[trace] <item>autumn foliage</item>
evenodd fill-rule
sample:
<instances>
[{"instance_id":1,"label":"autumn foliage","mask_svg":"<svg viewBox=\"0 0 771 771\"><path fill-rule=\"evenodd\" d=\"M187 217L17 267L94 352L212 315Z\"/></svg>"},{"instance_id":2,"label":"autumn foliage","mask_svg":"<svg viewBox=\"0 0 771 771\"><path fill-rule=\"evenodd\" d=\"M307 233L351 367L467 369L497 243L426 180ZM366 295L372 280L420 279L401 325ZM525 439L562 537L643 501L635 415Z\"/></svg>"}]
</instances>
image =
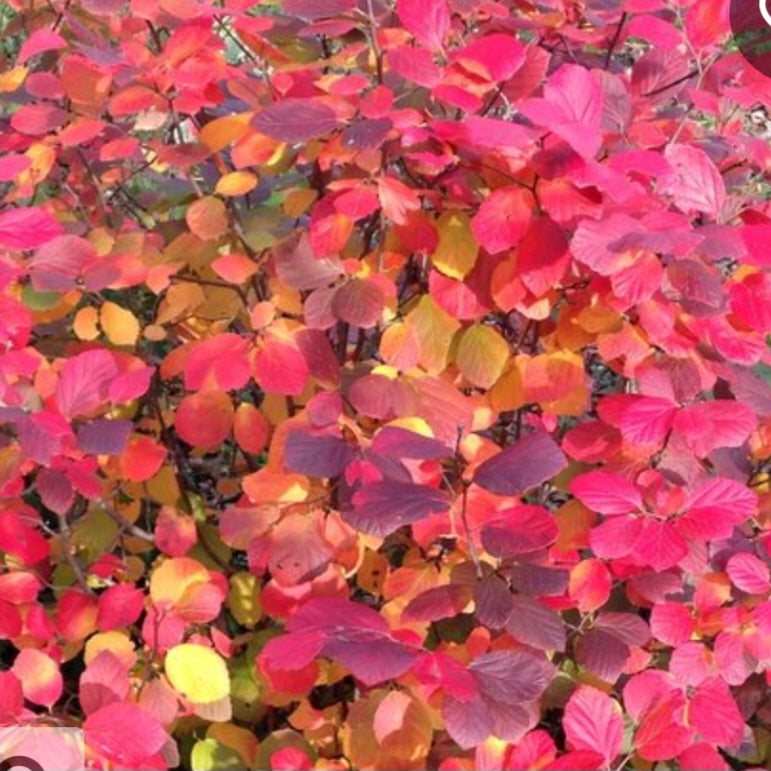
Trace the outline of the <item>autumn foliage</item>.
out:
<instances>
[{"instance_id":1,"label":"autumn foliage","mask_svg":"<svg viewBox=\"0 0 771 771\"><path fill-rule=\"evenodd\" d=\"M83 726L91 765L103 769L652 769L742 769L771 763L771 492L771 362L766 337L771 331L771 154L763 121L771 86L733 47L724 0L12 0L0 5L0 625L0 722Z\"/></svg>"}]
</instances>

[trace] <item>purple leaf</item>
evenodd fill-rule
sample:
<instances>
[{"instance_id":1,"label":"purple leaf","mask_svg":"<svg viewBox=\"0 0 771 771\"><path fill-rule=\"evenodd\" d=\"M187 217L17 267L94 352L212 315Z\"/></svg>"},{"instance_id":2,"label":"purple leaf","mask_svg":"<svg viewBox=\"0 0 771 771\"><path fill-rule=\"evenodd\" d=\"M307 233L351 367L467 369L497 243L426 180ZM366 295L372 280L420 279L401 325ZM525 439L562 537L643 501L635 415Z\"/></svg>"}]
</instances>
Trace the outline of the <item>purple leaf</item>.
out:
<instances>
[{"instance_id":1,"label":"purple leaf","mask_svg":"<svg viewBox=\"0 0 771 771\"><path fill-rule=\"evenodd\" d=\"M477 583L474 591L475 615L481 623L490 628L497 629L504 627L513 610L512 595L505 581L494 573L490 573Z\"/></svg>"},{"instance_id":2,"label":"purple leaf","mask_svg":"<svg viewBox=\"0 0 771 771\"><path fill-rule=\"evenodd\" d=\"M537 430L483 463L477 468L473 481L490 492L501 495L517 495L540 484L561 471L567 464L567 459L555 441L545 431Z\"/></svg>"},{"instance_id":3,"label":"purple leaf","mask_svg":"<svg viewBox=\"0 0 771 771\"><path fill-rule=\"evenodd\" d=\"M428 486L389 480L384 480L365 485L355 492L352 498L353 508L346 511L343 516L348 523L362 532L373 535L384 537L403 526L422 519L433 513L438 513L446 510L450 504L446 495L443 491Z\"/></svg>"},{"instance_id":4,"label":"purple leaf","mask_svg":"<svg viewBox=\"0 0 771 771\"><path fill-rule=\"evenodd\" d=\"M549 546L557 539L558 529L553 517L545 508L528 505L523 505L503 510L486 522L482 529L481 538L484 549L493 556L504 558L535 551Z\"/></svg>"},{"instance_id":5,"label":"purple leaf","mask_svg":"<svg viewBox=\"0 0 771 771\"><path fill-rule=\"evenodd\" d=\"M343 439L338 435L331 434L322 430L304 429L288 433L285 450L285 464L288 470L309 476L329 478L339 476L354 457L354 449Z\"/></svg>"},{"instance_id":6,"label":"purple leaf","mask_svg":"<svg viewBox=\"0 0 771 771\"><path fill-rule=\"evenodd\" d=\"M299 143L322 136L334 130L338 124L335 112L329 107L311 98L289 98L264 109L252 119L252 125L263 134L279 141L291 143Z\"/></svg>"},{"instance_id":7,"label":"purple leaf","mask_svg":"<svg viewBox=\"0 0 771 771\"><path fill-rule=\"evenodd\" d=\"M494 722L485 702L480 696L470 702L461 702L445 694L442 709L442 717L450 737L464 750L474 747L482 743L493 732Z\"/></svg>"},{"instance_id":8,"label":"purple leaf","mask_svg":"<svg viewBox=\"0 0 771 771\"><path fill-rule=\"evenodd\" d=\"M614 635L600 629L594 629L586 633L580 640L577 646L576 657L577 663L605 681L613 684L620 676L630 654L630 650L626 643Z\"/></svg>"},{"instance_id":9,"label":"purple leaf","mask_svg":"<svg viewBox=\"0 0 771 771\"><path fill-rule=\"evenodd\" d=\"M429 589L419 594L410 601L402 612L401 619L406 623L417 621L433 621L458 615L471 599L468 587L457 584L448 584Z\"/></svg>"},{"instance_id":10,"label":"purple leaf","mask_svg":"<svg viewBox=\"0 0 771 771\"><path fill-rule=\"evenodd\" d=\"M78 448L85 453L93 455L117 455L122 453L125 448L132 426L131 422L126 420L114 420L98 418L85 423L78 431Z\"/></svg>"},{"instance_id":11,"label":"purple leaf","mask_svg":"<svg viewBox=\"0 0 771 771\"><path fill-rule=\"evenodd\" d=\"M538 649L564 652L566 643L566 637L564 625L560 616L556 611L543 605L532 598L521 595L514 595L512 599L513 610L505 628L519 641Z\"/></svg>"},{"instance_id":12,"label":"purple leaf","mask_svg":"<svg viewBox=\"0 0 771 771\"><path fill-rule=\"evenodd\" d=\"M414 459L437 459L446 457L452 454L451 450L440 441L427 437L399 427L387 426L379 431L372 442L372 450L383 455Z\"/></svg>"},{"instance_id":13,"label":"purple leaf","mask_svg":"<svg viewBox=\"0 0 771 771\"><path fill-rule=\"evenodd\" d=\"M554 665L542 656L522 650L514 651L496 651L479 656L469 665L469 669L476 678L482 694L485 698L505 704L517 705L539 698L551 681L556 671Z\"/></svg>"},{"instance_id":14,"label":"purple leaf","mask_svg":"<svg viewBox=\"0 0 771 771\"><path fill-rule=\"evenodd\" d=\"M402 675L417 658L417 651L391 637L389 625L376 611L363 605L340 598L314 598L305 603L290 619L286 626L287 634L274 638L265 646L264 654L276 669L297 670L317 656L332 657L351 670L354 676L369 686ZM298 653L293 656L292 651L296 648Z\"/></svg>"}]
</instances>

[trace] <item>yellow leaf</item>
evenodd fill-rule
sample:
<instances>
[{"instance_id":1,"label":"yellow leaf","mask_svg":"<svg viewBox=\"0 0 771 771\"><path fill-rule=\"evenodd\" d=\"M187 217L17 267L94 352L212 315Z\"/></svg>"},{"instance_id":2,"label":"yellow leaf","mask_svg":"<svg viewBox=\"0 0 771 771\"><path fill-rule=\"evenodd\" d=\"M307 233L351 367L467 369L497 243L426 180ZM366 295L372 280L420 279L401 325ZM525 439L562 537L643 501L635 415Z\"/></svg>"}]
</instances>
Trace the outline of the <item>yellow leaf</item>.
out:
<instances>
[{"instance_id":1,"label":"yellow leaf","mask_svg":"<svg viewBox=\"0 0 771 771\"><path fill-rule=\"evenodd\" d=\"M194 704L207 704L216 702L227 697L230 691L229 675L224 660L213 649L197 644L185 643L173 647L167 654L165 661L165 672L173 688Z\"/></svg>"},{"instance_id":2,"label":"yellow leaf","mask_svg":"<svg viewBox=\"0 0 771 771\"><path fill-rule=\"evenodd\" d=\"M186 557L166 559L160 566L153 571L150 582L150 596L154 604L160 608L172 606L182 599L186 591L195 584L206 584L210 582L210 578L208 570L196 560Z\"/></svg>"},{"instance_id":3,"label":"yellow leaf","mask_svg":"<svg viewBox=\"0 0 771 771\"><path fill-rule=\"evenodd\" d=\"M317 191L310 189L293 190L287 193L282 204L282 208L287 217L296 219L300 217L318 197Z\"/></svg>"},{"instance_id":4,"label":"yellow leaf","mask_svg":"<svg viewBox=\"0 0 771 771\"><path fill-rule=\"evenodd\" d=\"M258 179L257 175L249 171L236 171L223 175L218 181L215 190L216 193L227 196L238 196L249 192L255 188L258 183Z\"/></svg>"},{"instance_id":5,"label":"yellow leaf","mask_svg":"<svg viewBox=\"0 0 771 771\"><path fill-rule=\"evenodd\" d=\"M100 333L98 326L99 313L97 309L91 306L80 308L75 317L73 323L73 330L78 338L85 341L91 341L97 338Z\"/></svg>"},{"instance_id":6,"label":"yellow leaf","mask_svg":"<svg viewBox=\"0 0 771 771\"><path fill-rule=\"evenodd\" d=\"M260 585L255 575L243 571L237 573L230 577L230 586L227 598L227 605L236 621L244 627L254 627L262 616L262 609L260 601Z\"/></svg>"},{"instance_id":7,"label":"yellow leaf","mask_svg":"<svg viewBox=\"0 0 771 771\"><path fill-rule=\"evenodd\" d=\"M491 387L502 374L509 355L509 347L506 341L496 330L489 326L476 324L465 330L460 340L455 358L455 362L459 370L470 383L477 387L486 389Z\"/></svg>"},{"instance_id":8,"label":"yellow leaf","mask_svg":"<svg viewBox=\"0 0 771 771\"><path fill-rule=\"evenodd\" d=\"M439 237L438 247L432 256L432 260L436 268L449 277L461 280L473 269L477 258L479 247L473 235L468 216L461 212L450 211L442 214L436 222L436 227Z\"/></svg>"},{"instance_id":9,"label":"yellow leaf","mask_svg":"<svg viewBox=\"0 0 771 771\"><path fill-rule=\"evenodd\" d=\"M235 750L212 738L197 741L193 746L190 758L192 771L237 771L244 768L245 761Z\"/></svg>"},{"instance_id":10,"label":"yellow leaf","mask_svg":"<svg viewBox=\"0 0 771 771\"><path fill-rule=\"evenodd\" d=\"M118 346L135 344L140 332L140 324L132 312L112 302L108 301L103 304L101 308L100 319L101 325L110 342Z\"/></svg>"},{"instance_id":11,"label":"yellow leaf","mask_svg":"<svg viewBox=\"0 0 771 771\"><path fill-rule=\"evenodd\" d=\"M27 67L19 65L5 72L0 73L0 93L5 92L11 92L17 90L23 83L27 75Z\"/></svg>"},{"instance_id":12,"label":"yellow leaf","mask_svg":"<svg viewBox=\"0 0 771 771\"><path fill-rule=\"evenodd\" d=\"M30 160L30 166L16 176L16 181L20 187L33 186L38 184L44 180L48 175L57 159L57 154L53 147L39 143L34 143L24 153Z\"/></svg>"},{"instance_id":13,"label":"yellow leaf","mask_svg":"<svg viewBox=\"0 0 771 771\"><path fill-rule=\"evenodd\" d=\"M453 337L460 327L460 323L438 306L430 296L424 295L416 307L408 314L406 322L411 328L418 341L420 350L419 362L424 369L431 374L441 373L447 365Z\"/></svg>"}]
</instances>

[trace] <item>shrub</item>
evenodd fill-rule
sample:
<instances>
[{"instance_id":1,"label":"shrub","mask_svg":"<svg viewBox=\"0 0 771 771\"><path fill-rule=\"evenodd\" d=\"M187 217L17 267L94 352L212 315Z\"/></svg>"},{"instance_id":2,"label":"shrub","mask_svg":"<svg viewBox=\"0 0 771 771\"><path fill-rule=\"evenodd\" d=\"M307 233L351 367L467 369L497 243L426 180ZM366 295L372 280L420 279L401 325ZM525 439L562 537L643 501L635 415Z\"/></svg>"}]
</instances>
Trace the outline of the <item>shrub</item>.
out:
<instances>
[{"instance_id":1,"label":"shrub","mask_svg":"<svg viewBox=\"0 0 771 771\"><path fill-rule=\"evenodd\" d=\"M771 264L765 119L771 84L732 47L725 0L595 2L483 0L109 0L10 0L3 9L0 135L0 395L4 425L0 450L0 628L4 663L0 718L82 726L95 767L158 768L556 769L743 768L771 761L769 528Z\"/></svg>"}]
</instances>

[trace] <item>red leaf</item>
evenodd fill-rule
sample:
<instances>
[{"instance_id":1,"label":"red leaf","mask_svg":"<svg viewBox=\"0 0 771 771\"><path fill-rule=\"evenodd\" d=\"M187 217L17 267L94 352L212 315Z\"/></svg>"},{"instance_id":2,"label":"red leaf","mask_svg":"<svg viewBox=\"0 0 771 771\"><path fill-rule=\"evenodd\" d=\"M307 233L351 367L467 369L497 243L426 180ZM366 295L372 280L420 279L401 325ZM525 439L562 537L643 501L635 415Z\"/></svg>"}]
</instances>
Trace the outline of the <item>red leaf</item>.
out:
<instances>
[{"instance_id":1,"label":"red leaf","mask_svg":"<svg viewBox=\"0 0 771 771\"><path fill-rule=\"evenodd\" d=\"M443 49L443 41L450 30L451 22L450 13L447 0L397 0L396 9L399 19L407 30L424 46L435 51Z\"/></svg>"},{"instance_id":2,"label":"red leaf","mask_svg":"<svg viewBox=\"0 0 771 771\"><path fill-rule=\"evenodd\" d=\"M497 189L486 198L471 221L471 227L475 238L488 253L495 254L505 251L516 245L527 229L532 215L532 195L518 186L510 186Z\"/></svg>"},{"instance_id":3,"label":"red leaf","mask_svg":"<svg viewBox=\"0 0 771 771\"><path fill-rule=\"evenodd\" d=\"M89 662L79 681L79 701L86 715L90 714L110 704L124 702L130 690L130 683L127 669L117 656L108 650L104 650Z\"/></svg>"},{"instance_id":4,"label":"red leaf","mask_svg":"<svg viewBox=\"0 0 771 771\"><path fill-rule=\"evenodd\" d=\"M341 286L334 294L331 305L332 312L336 318L349 324L353 327L367 329L375 326L381 319L384 307L385 297L380 287L371 280L354 278Z\"/></svg>"},{"instance_id":5,"label":"red leaf","mask_svg":"<svg viewBox=\"0 0 771 771\"><path fill-rule=\"evenodd\" d=\"M501 81L510 79L525 62L525 47L512 35L497 33L478 38L468 45L461 49L453 51L451 61L456 62L472 73L493 81Z\"/></svg>"},{"instance_id":6,"label":"red leaf","mask_svg":"<svg viewBox=\"0 0 771 771\"><path fill-rule=\"evenodd\" d=\"M568 244L562 229L549 217L539 217L532 220L529 227L522 236L517 249L516 264L517 273L524 285L536 296L543 295L560 283L569 264Z\"/></svg>"},{"instance_id":7,"label":"red leaf","mask_svg":"<svg viewBox=\"0 0 771 771\"><path fill-rule=\"evenodd\" d=\"M593 158L602 144L603 91L596 74L578 65L564 64L556 73L551 76L544 89L544 98L527 100L519 107L523 114L536 124L546 127L570 144L578 153L586 158Z\"/></svg>"},{"instance_id":8,"label":"red leaf","mask_svg":"<svg viewBox=\"0 0 771 771\"><path fill-rule=\"evenodd\" d=\"M545 431L537 430L516 442L480 465L474 474L473 481L490 492L501 495L517 495L542 483L561 471L567 464L567 460L557 444Z\"/></svg>"},{"instance_id":9,"label":"red leaf","mask_svg":"<svg viewBox=\"0 0 771 771\"><path fill-rule=\"evenodd\" d=\"M64 291L74 288L79 276L98 259L94 246L84 238L72 235L61 235L54 238L46 238L45 243L37 249L29 263L31 280L34 288L38 291Z\"/></svg>"},{"instance_id":10,"label":"red leaf","mask_svg":"<svg viewBox=\"0 0 771 771\"><path fill-rule=\"evenodd\" d=\"M684 699L679 693L672 695L646 711L635 734L634 741L637 753L646 760L652 761L667 760L674 757L684 750L690 743L692 739L692 731L681 723L681 717L684 706Z\"/></svg>"},{"instance_id":11,"label":"red leaf","mask_svg":"<svg viewBox=\"0 0 771 771\"><path fill-rule=\"evenodd\" d=\"M294 144L322 136L334 130L338 124L337 116L331 108L313 98L287 98L260 111L252 120L252 125L263 134L277 140Z\"/></svg>"},{"instance_id":12,"label":"red leaf","mask_svg":"<svg viewBox=\"0 0 771 771\"><path fill-rule=\"evenodd\" d=\"M673 403L665 399L653 397L641 397L633 402L623 413L621 421L621 430L624 440L635 445L655 447L660 447L672 425L676 409Z\"/></svg>"},{"instance_id":13,"label":"red leaf","mask_svg":"<svg viewBox=\"0 0 771 771\"><path fill-rule=\"evenodd\" d=\"M261 350L257 353L254 366L254 377L260 387L268 393L273 393L291 396L296 396L301 393L305 385L309 372L305 357L297 348L289 344L275 340L269 339Z\"/></svg>"},{"instance_id":14,"label":"red leaf","mask_svg":"<svg viewBox=\"0 0 771 771\"><path fill-rule=\"evenodd\" d=\"M188 390L217 389L227 391L241 388L247 383L250 373L247 357L248 341L239 335L224 332L212 338L195 343L185 363L184 370L184 385Z\"/></svg>"}]
</instances>

